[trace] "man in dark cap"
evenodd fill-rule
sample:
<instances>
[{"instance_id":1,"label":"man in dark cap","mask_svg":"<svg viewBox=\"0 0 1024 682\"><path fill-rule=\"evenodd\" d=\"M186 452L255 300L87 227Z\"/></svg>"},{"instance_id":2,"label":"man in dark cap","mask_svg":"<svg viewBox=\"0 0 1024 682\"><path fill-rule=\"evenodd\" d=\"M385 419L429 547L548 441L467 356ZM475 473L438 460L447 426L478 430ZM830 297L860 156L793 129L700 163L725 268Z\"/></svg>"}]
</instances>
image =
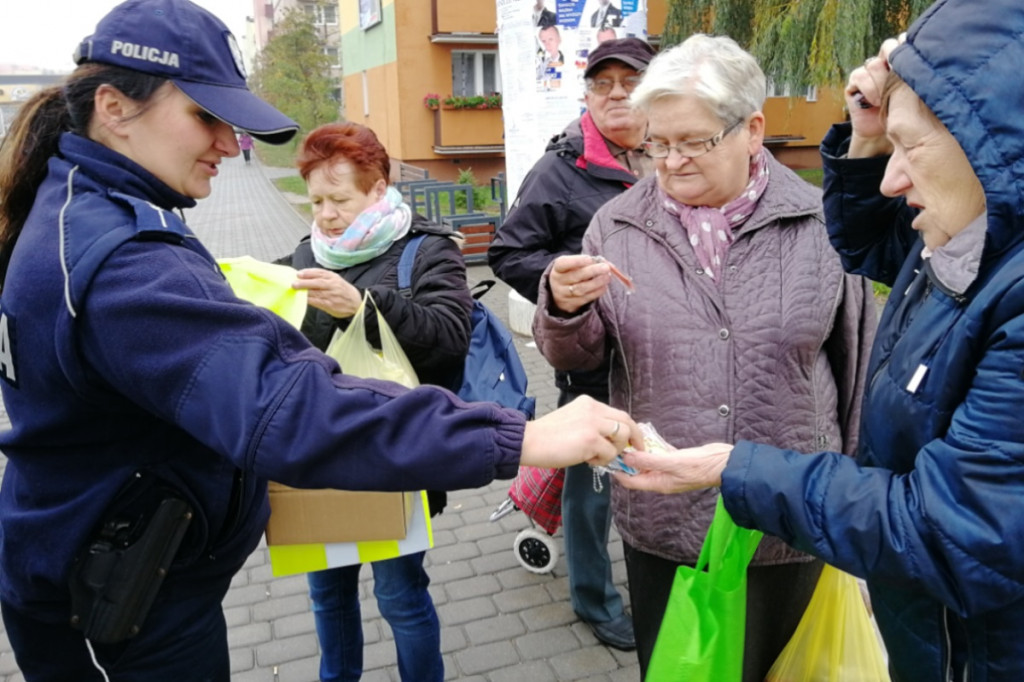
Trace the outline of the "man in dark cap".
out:
<instances>
[{"instance_id":1,"label":"man in dark cap","mask_svg":"<svg viewBox=\"0 0 1024 682\"><path fill-rule=\"evenodd\" d=\"M582 237L597 209L653 170L649 159L639 149L645 133L646 119L629 105L629 97L655 53L652 47L636 37L602 41L590 54L585 72L587 112L554 138L524 180L505 221L498 229L488 255L491 269L519 293L536 304L541 274L555 257L580 253ZM635 648L632 622L613 583L607 545L610 523L610 480L597 486L590 466L567 468L562 501L562 515L572 604L576 614L591 626L598 640L625 651ZM585 393L606 403L608 399L607 364L598 370L555 372L560 406Z\"/></svg>"}]
</instances>

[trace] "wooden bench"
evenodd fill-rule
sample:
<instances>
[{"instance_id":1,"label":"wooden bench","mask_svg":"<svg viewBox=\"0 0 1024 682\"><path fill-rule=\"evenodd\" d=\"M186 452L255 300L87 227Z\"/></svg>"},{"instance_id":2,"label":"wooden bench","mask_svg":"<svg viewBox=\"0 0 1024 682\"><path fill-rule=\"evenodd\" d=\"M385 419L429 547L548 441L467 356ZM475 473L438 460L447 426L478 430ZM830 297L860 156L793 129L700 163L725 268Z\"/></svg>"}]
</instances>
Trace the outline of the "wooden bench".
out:
<instances>
[{"instance_id":1,"label":"wooden bench","mask_svg":"<svg viewBox=\"0 0 1024 682\"><path fill-rule=\"evenodd\" d=\"M460 246L464 259L467 264L487 262L487 251L492 241L499 220L499 216L476 213L468 215L448 216L442 220L443 224L450 227L461 235Z\"/></svg>"}]
</instances>

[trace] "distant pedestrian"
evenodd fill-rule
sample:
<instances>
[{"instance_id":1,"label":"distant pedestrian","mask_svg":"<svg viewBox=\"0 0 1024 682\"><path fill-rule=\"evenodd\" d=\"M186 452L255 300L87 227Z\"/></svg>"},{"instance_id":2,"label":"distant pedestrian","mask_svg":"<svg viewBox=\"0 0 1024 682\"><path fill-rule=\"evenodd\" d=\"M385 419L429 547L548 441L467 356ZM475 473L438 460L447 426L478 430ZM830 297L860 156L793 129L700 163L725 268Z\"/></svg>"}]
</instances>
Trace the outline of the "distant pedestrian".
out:
<instances>
[{"instance_id":1,"label":"distant pedestrian","mask_svg":"<svg viewBox=\"0 0 1024 682\"><path fill-rule=\"evenodd\" d=\"M243 155L246 166L250 164L252 150L254 145L254 141L251 135L243 131L238 137L238 141L239 147Z\"/></svg>"}]
</instances>

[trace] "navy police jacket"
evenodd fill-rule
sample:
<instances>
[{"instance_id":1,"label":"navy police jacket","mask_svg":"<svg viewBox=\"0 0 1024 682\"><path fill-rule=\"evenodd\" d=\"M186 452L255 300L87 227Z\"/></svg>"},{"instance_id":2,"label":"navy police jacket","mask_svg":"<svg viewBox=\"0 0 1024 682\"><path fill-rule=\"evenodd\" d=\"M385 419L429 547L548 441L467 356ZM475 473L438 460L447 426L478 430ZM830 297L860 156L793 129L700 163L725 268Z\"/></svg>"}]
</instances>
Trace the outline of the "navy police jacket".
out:
<instances>
[{"instance_id":1,"label":"navy police jacket","mask_svg":"<svg viewBox=\"0 0 1024 682\"><path fill-rule=\"evenodd\" d=\"M516 473L525 420L518 412L489 404L467 404L437 386L409 391L391 383L350 378L282 318L236 298L210 255L172 210L194 205L136 164L105 147L72 134L64 134L14 251L0 298L0 384L13 429L0 435L0 448L8 458L0 495L0 598L37 619L67 622L69 566L120 489L139 471L150 472L177 488L198 512L161 591L161 598L227 589L231 577L259 541L268 516L267 479L301 487L383 490L449 489L480 486Z\"/></svg>"},{"instance_id":2,"label":"navy police jacket","mask_svg":"<svg viewBox=\"0 0 1024 682\"><path fill-rule=\"evenodd\" d=\"M1024 415L1024 115L1024 88L1017 87L1024 58L1024 5L1017 0L944 0L936 3L909 31L907 43L893 53L893 67L956 137L986 191L987 213L978 223L976 249L961 260L964 287L952 288L936 269L935 259L921 259L922 245L909 225L915 213L902 199L888 199L878 194L885 159L842 159L848 128L835 128L822 144L826 173L826 216L831 237L849 270L893 285L876 337L864 400L859 452L855 461L828 452L808 456L744 442L737 444L723 477L725 504L739 524L764 530L867 580L877 622L886 643L894 682L957 680L1004 682L1024 680Z\"/></svg>"}]
</instances>

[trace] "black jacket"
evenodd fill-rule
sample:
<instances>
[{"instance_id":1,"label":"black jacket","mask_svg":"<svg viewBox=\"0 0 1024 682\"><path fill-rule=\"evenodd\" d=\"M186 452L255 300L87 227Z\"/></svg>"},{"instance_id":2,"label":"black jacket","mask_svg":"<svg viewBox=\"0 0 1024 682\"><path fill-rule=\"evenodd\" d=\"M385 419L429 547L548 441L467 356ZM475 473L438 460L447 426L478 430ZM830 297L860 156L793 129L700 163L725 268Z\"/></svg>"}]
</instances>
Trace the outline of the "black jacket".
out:
<instances>
[{"instance_id":1,"label":"black jacket","mask_svg":"<svg viewBox=\"0 0 1024 682\"><path fill-rule=\"evenodd\" d=\"M394 243L389 250L370 261L335 272L362 292L368 289L412 364L421 383L439 385L451 389L459 382L469 343L472 302L467 283L465 265L459 248L440 227L417 215L408 234ZM317 348L325 351L336 330L346 330L351 318L336 318L311 306L307 311L301 330ZM405 245L418 232L432 234L420 246L414 265L410 298L403 297L397 290L397 266ZM322 267L314 259L308 237L304 237L292 255L276 261L298 269ZM380 343L375 314L369 313L365 320L369 342L379 349Z\"/></svg>"},{"instance_id":2,"label":"black jacket","mask_svg":"<svg viewBox=\"0 0 1024 682\"><path fill-rule=\"evenodd\" d=\"M559 256L580 254L583 235L596 211L608 201L622 193L637 179L614 161L603 138L598 134L584 135L579 118L551 140L544 154L526 176L504 222L497 231L488 252L489 264L495 274L527 299L536 304L540 279L548 264ZM607 400L608 369L606 365L595 370L584 371L556 372L556 386L572 393L585 393L603 401Z\"/></svg>"},{"instance_id":3,"label":"black jacket","mask_svg":"<svg viewBox=\"0 0 1024 682\"><path fill-rule=\"evenodd\" d=\"M335 272L362 292L368 289L416 372L421 384L432 384L454 389L459 385L470 339L472 299L467 285L465 263L457 245L443 228L415 214L409 234L395 242L386 252L367 262ZM301 327L302 333L321 351L327 348L336 330L347 328L352 318L336 318L321 310L309 306ZM398 293L398 264L406 244L412 236L421 232L431 234L420 246L413 267L410 298ZM315 261L309 239L304 237L293 254L275 261L298 269L322 267ZM368 309L365 321L368 341L380 349L380 338L375 314ZM428 491L431 514L439 514L446 504L446 494L441 491Z\"/></svg>"}]
</instances>

